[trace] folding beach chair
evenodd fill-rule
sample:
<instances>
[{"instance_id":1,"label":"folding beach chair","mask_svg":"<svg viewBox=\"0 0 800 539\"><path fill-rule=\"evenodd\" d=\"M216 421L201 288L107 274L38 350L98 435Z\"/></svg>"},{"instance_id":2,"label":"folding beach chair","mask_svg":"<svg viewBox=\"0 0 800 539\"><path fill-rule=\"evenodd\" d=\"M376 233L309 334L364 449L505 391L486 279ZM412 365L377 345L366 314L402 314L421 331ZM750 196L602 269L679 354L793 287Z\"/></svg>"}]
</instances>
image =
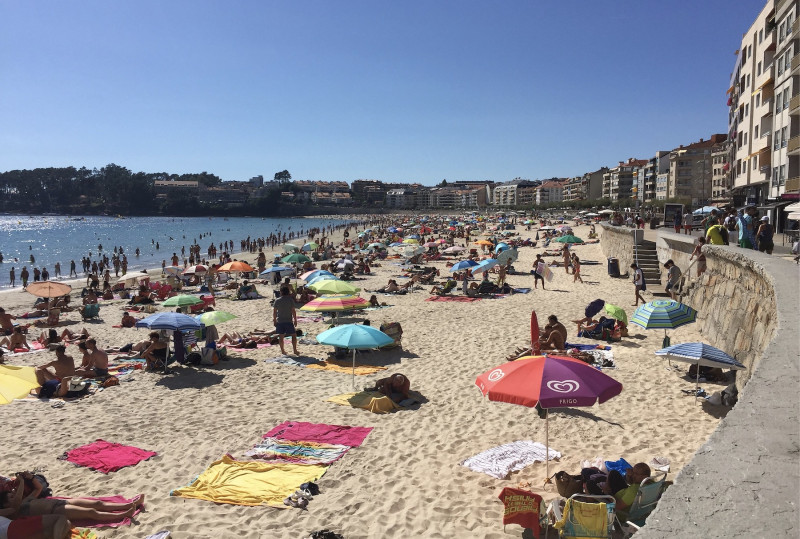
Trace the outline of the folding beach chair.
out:
<instances>
[{"instance_id":1,"label":"folding beach chair","mask_svg":"<svg viewBox=\"0 0 800 539\"><path fill-rule=\"evenodd\" d=\"M565 503L563 510L560 505L561 498L554 500L548 508L548 514L552 514L556 520L554 527L558 530L560 539L602 539L611 539L615 520L615 508L616 502L613 496L601 495L573 494Z\"/></svg>"},{"instance_id":2,"label":"folding beach chair","mask_svg":"<svg viewBox=\"0 0 800 539\"><path fill-rule=\"evenodd\" d=\"M80 312L83 320L86 321L90 319L98 319L100 310L100 304L88 304L81 307Z\"/></svg>"},{"instance_id":3,"label":"folding beach chair","mask_svg":"<svg viewBox=\"0 0 800 539\"><path fill-rule=\"evenodd\" d=\"M654 476L643 480L631 506L628 511L627 517L624 523L618 517L617 520L619 526L623 533L623 537L628 538L645 525L645 521L650 514L655 508L664 490L665 486L666 472L659 472Z\"/></svg>"}]
</instances>

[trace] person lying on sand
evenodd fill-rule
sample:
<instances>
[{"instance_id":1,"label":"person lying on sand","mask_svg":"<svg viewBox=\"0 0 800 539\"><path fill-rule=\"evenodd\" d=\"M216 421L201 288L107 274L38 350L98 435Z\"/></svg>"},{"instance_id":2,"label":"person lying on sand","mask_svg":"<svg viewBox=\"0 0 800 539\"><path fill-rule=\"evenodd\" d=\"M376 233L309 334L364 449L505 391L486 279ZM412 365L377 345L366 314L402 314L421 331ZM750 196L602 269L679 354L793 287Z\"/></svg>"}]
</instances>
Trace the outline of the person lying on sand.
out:
<instances>
[{"instance_id":1,"label":"person lying on sand","mask_svg":"<svg viewBox=\"0 0 800 539\"><path fill-rule=\"evenodd\" d=\"M392 400L397 403L409 398L410 384L410 380L404 375L400 373L396 373L388 377L377 380L375 386L372 390L377 391L387 396Z\"/></svg>"},{"instance_id":2,"label":"person lying on sand","mask_svg":"<svg viewBox=\"0 0 800 539\"><path fill-rule=\"evenodd\" d=\"M131 328L135 326L137 319L132 316L128 311L124 311L121 320L120 325L125 328Z\"/></svg>"},{"instance_id":3,"label":"person lying on sand","mask_svg":"<svg viewBox=\"0 0 800 539\"><path fill-rule=\"evenodd\" d=\"M24 349L30 351L30 347L26 340L26 336L22 333L22 329L19 327L15 327L11 335L0 340L0 346L4 346L12 351L19 349Z\"/></svg>"},{"instance_id":4,"label":"person lying on sand","mask_svg":"<svg viewBox=\"0 0 800 539\"><path fill-rule=\"evenodd\" d=\"M144 351L148 348L151 343L150 338L142 340L136 343L130 343L125 345L121 347L115 347L103 349L105 353L125 353L131 356L138 356L140 352Z\"/></svg>"},{"instance_id":5,"label":"person lying on sand","mask_svg":"<svg viewBox=\"0 0 800 539\"><path fill-rule=\"evenodd\" d=\"M387 284L387 285L375 291L377 292L384 293L390 293L397 292L400 288L397 283L395 279L390 279Z\"/></svg>"}]
</instances>

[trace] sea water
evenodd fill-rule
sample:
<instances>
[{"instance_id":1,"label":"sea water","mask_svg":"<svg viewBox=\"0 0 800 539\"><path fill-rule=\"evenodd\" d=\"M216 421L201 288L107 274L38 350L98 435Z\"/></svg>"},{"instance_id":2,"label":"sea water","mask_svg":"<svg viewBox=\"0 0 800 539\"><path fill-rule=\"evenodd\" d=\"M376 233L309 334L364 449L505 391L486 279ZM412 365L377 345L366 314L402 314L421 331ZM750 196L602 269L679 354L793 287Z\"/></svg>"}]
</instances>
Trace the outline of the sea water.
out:
<instances>
[{"instance_id":1,"label":"sea water","mask_svg":"<svg viewBox=\"0 0 800 539\"><path fill-rule=\"evenodd\" d=\"M45 216L0 215L0 252L3 256L3 262L0 266L0 286L9 287L9 272L13 266L16 272L16 285L21 287L20 270L26 265L32 276L33 267L47 267L51 280L55 278L54 264L60 261L62 278L69 275L70 261L75 260L77 272L81 272L81 258L88 255L95 261L104 254L111 258L115 247L122 247L128 259L128 271L160 266L164 259L168 266L173 253L177 253L182 261L181 247L185 247L188 258L188 247L196 242L201 248L201 256L205 257L208 246L213 242L217 247L226 241L234 243L234 252L240 251L240 241L247 238L267 237L272 233L283 235L294 232L296 239L301 231L306 232L312 228L321 228L346 222L340 219L312 218L196 217L171 217ZM138 257L134 254L137 248L141 251Z\"/></svg>"}]
</instances>

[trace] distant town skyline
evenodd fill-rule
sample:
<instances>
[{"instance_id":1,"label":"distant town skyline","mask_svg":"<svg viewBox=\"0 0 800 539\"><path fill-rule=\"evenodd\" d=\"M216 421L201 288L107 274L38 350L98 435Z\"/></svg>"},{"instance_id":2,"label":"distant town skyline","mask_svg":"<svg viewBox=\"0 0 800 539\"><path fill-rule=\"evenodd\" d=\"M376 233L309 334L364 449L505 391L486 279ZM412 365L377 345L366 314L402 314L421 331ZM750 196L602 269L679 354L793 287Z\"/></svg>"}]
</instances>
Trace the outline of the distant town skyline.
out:
<instances>
[{"instance_id":1,"label":"distant town skyline","mask_svg":"<svg viewBox=\"0 0 800 539\"><path fill-rule=\"evenodd\" d=\"M210 173L229 181L263 175L267 182L278 171L288 170L294 180L351 181L363 179L431 185L446 181L541 179L581 175L632 157L639 159L727 131L726 91L741 39L765 1L622 1L535 3L518 1L490 4L478 1L387 4L358 1L333 3L316 0L299 3L272 2L150 1L108 3L91 0L82 3L4 2L0 22L0 47L5 82L0 89L0 170L68 166L98 168L114 162L135 172Z\"/></svg>"}]
</instances>

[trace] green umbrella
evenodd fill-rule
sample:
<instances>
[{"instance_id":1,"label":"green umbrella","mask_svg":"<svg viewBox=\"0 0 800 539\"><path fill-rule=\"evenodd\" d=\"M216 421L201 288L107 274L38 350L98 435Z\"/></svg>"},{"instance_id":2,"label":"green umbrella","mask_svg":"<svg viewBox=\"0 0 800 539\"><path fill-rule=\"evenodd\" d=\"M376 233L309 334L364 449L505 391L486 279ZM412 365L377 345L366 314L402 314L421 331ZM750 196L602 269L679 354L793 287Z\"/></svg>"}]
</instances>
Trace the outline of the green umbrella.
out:
<instances>
[{"instance_id":1,"label":"green umbrella","mask_svg":"<svg viewBox=\"0 0 800 539\"><path fill-rule=\"evenodd\" d=\"M552 241L563 243L583 243L585 242L581 239L573 235L568 235L564 236L561 236Z\"/></svg>"},{"instance_id":2,"label":"green umbrella","mask_svg":"<svg viewBox=\"0 0 800 539\"><path fill-rule=\"evenodd\" d=\"M177 295L169 298L162 304L165 306L178 306L182 307L195 305L203 303L203 300L196 296L183 294L185 295Z\"/></svg>"},{"instance_id":3,"label":"green umbrella","mask_svg":"<svg viewBox=\"0 0 800 539\"><path fill-rule=\"evenodd\" d=\"M336 279L325 279L312 283L307 286L320 294L356 294L360 289L344 281Z\"/></svg>"},{"instance_id":4,"label":"green umbrella","mask_svg":"<svg viewBox=\"0 0 800 539\"><path fill-rule=\"evenodd\" d=\"M302 263L310 261L311 259L301 254L293 253L281 259L282 263Z\"/></svg>"},{"instance_id":5,"label":"green umbrella","mask_svg":"<svg viewBox=\"0 0 800 539\"><path fill-rule=\"evenodd\" d=\"M283 248L284 252L299 251L299 247L295 245L290 243L287 243L283 245Z\"/></svg>"},{"instance_id":6,"label":"green umbrella","mask_svg":"<svg viewBox=\"0 0 800 539\"><path fill-rule=\"evenodd\" d=\"M624 323L626 326L628 322L627 315L624 309L620 307L607 303L605 303L604 307L607 313L613 318Z\"/></svg>"},{"instance_id":7,"label":"green umbrella","mask_svg":"<svg viewBox=\"0 0 800 539\"><path fill-rule=\"evenodd\" d=\"M223 311L209 311L196 316L203 325L208 326L212 326L237 318L236 316L230 313Z\"/></svg>"}]
</instances>

